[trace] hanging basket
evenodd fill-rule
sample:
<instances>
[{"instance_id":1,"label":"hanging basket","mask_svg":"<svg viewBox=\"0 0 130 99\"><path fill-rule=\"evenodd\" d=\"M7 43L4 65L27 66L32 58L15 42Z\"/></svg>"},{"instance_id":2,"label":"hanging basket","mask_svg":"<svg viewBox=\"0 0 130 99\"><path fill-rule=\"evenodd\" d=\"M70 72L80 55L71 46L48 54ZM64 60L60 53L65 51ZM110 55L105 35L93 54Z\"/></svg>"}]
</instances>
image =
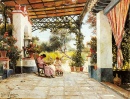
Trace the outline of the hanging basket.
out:
<instances>
[{"instance_id":1,"label":"hanging basket","mask_svg":"<svg viewBox=\"0 0 130 99\"><path fill-rule=\"evenodd\" d=\"M7 53L7 51L0 51L1 58L5 58Z\"/></svg>"}]
</instances>

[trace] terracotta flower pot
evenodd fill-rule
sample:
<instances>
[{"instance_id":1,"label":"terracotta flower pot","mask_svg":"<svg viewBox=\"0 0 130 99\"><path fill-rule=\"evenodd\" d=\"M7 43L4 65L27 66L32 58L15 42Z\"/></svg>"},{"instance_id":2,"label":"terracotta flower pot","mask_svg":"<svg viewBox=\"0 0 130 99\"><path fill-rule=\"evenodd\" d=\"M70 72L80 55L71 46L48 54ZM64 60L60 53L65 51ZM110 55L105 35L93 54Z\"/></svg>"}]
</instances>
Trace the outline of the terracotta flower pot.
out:
<instances>
[{"instance_id":1,"label":"terracotta flower pot","mask_svg":"<svg viewBox=\"0 0 130 99\"><path fill-rule=\"evenodd\" d=\"M80 67L76 67L76 71L79 72L80 72Z\"/></svg>"},{"instance_id":2,"label":"terracotta flower pot","mask_svg":"<svg viewBox=\"0 0 130 99\"><path fill-rule=\"evenodd\" d=\"M1 57L4 58L6 57L7 51L0 51Z\"/></svg>"},{"instance_id":3,"label":"terracotta flower pot","mask_svg":"<svg viewBox=\"0 0 130 99\"><path fill-rule=\"evenodd\" d=\"M71 72L74 72L75 68L74 66L71 66Z\"/></svg>"},{"instance_id":4,"label":"terracotta flower pot","mask_svg":"<svg viewBox=\"0 0 130 99\"><path fill-rule=\"evenodd\" d=\"M83 72L83 68L85 68L81 66L80 69L81 72Z\"/></svg>"}]
</instances>

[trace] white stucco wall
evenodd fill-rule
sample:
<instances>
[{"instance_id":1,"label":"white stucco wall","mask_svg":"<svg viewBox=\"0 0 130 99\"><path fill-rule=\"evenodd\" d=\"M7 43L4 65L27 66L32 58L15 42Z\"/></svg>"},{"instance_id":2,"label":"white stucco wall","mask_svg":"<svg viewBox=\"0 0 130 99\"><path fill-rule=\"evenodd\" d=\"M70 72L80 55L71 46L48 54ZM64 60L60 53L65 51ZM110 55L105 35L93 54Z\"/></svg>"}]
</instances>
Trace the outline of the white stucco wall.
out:
<instances>
[{"instance_id":1,"label":"white stucco wall","mask_svg":"<svg viewBox=\"0 0 130 99\"><path fill-rule=\"evenodd\" d=\"M101 68L112 68L112 33L107 17L103 14L102 10L101 12L97 13L97 66Z\"/></svg>"},{"instance_id":2,"label":"white stucco wall","mask_svg":"<svg viewBox=\"0 0 130 99\"><path fill-rule=\"evenodd\" d=\"M17 40L16 47L17 45L19 49L22 50L23 50L24 42L24 34L28 35L30 38L31 40L32 36L31 34L33 33L31 33L32 29L31 27L32 27L31 23L29 22L27 14L26 14L20 10L14 10L13 13L13 23L14 29L13 33L14 37L16 37L18 41ZM17 65L20 66L24 65L23 64L22 61L19 61ZM23 52L21 52L22 57L23 59Z\"/></svg>"}]
</instances>

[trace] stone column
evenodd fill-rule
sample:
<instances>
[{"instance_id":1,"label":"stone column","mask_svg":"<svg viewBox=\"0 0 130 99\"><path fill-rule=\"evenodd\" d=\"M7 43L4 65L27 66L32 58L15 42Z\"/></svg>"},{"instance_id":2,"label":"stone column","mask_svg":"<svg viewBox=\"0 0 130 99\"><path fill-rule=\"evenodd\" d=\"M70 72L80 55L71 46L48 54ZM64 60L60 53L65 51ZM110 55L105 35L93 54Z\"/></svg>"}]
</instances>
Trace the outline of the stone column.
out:
<instances>
[{"instance_id":1,"label":"stone column","mask_svg":"<svg viewBox=\"0 0 130 99\"><path fill-rule=\"evenodd\" d=\"M24 44L23 40L24 38L24 24L25 24L23 12L20 10L15 10L11 13L13 13L13 24L14 28L13 33L14 37L18 38L17 39L16 46L18 46L18 47L21 51ZM22 61L21 60L17 62L17 66L22 66ZM23 52L21 52L22 57L23 56Z\"/></svg>"},{"instance_id":2,"label":"stone column","mask_svg":"<svg viewBox=\"0 0 130 99\"><path fill-rule=\"evenodd\" d=\"M13 33L14 37L16 37L18 41L17 40L16 47L17 45L20 50L24 50L23 49L24 43L24 33L26 36L26 33L29 37L27 38L31 39L32 37L31 33L32 29L31 30L32 26L30 22L26 11L22 11L25 9L17 9L12 12L13 14L13 23L14 29ZM23 59L19 60L17 63L17 65L15 69L16 74L17 73L28 72L32 72L36 71L36 66L34 58L33 60L30 60L30 57L29 59L25 60L27 59ZM24 54L23 51L21 52L22 58L23 58L24 55L22 54Z\"/></svg>"},{"instance_id":3,"label":"stone column","mask_svg":"<svg viewBox=\"0 0 130 99\"><path fill-rule=\"evenodd\" d=\"M97 73L97 80L100 81L107 81L112 82L113 77L112 62L112 32L107 18L103 13L103 11L102 11L98 13L97 14L97 68L98 66Z\"/></svg>"}]
</instances>

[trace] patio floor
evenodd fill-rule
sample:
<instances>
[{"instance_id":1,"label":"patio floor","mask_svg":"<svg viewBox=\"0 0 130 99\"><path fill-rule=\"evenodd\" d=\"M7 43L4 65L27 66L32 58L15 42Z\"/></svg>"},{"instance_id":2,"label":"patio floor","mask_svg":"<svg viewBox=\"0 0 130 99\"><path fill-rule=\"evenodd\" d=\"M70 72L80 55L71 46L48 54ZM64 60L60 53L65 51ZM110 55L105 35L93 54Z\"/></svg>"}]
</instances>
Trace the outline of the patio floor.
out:
<instances>
[{"instance_id":1,"label":"patio floor","mask_svg":"<svg viewBox=\"0 0 130 99\"><path fill-rule=\"evenodd\" d=\"M126 99L126 98L107 87L93 79L89 78L88 74L84 72L76 72L70 73L72 72L67 72L61 77L50 78L40 77L35 74L36 73L26 74L20 74L14 75L11 77L7 79L3 80L0 81L0 97L3 98L31 98L54 99Z\"/></svg>"}]
</instances>

